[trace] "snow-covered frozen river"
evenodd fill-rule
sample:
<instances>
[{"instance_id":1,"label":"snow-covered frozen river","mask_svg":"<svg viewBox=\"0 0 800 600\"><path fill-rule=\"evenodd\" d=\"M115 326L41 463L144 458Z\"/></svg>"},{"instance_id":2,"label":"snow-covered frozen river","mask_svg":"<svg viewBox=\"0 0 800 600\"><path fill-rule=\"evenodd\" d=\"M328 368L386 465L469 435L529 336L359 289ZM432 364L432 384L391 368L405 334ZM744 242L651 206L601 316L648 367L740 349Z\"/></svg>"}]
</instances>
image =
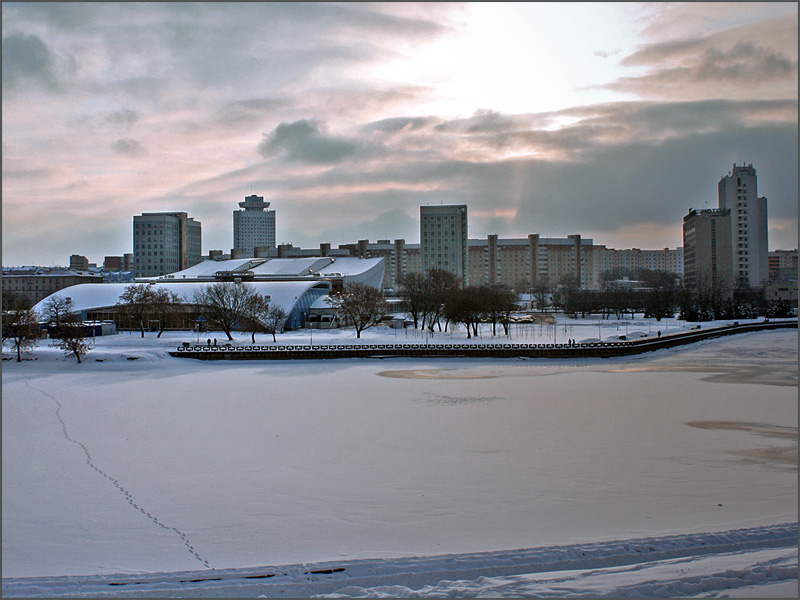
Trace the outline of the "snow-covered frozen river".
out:
<instances>
[{"instance_id":1,"label":"snow-covered frozen river","mask_svg":"<svg viewBox=\"0 0 800 600\"><path fill-rule=\"evenodd\" d=\"M35 361L3 364L3 577L24 577L223 569L339 560L378 559L481 552L726 530L797 522L797 331L744 334L635 357L581 361L472 359L203 362L165 356L175 343L120 335L99 341L83 366L55 358L54 350L38 349Z\"/></svg>"}]
</instances>

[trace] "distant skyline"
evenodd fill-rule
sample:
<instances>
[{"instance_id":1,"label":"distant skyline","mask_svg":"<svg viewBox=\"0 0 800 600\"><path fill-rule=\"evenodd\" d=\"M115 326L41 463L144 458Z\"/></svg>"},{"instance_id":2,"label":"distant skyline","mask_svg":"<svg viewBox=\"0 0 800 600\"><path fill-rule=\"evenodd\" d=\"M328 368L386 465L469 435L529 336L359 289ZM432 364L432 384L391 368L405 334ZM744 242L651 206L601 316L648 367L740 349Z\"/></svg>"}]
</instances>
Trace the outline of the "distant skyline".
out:
<instances>
[{"instance_id":1,"label":"distant skyline","mask_svg":"<svg viewBox=\"0 0 800 600\"><path fill-rule=\"evenodd\" d=\"M101 264L104 256L132 252L132 217L143 212L183 211L202 222L202 252L232 247L232 213L247 194L262 195L276 213L277 242L306 247L382 238L419 242L419 206L427 204L468 204L470 237L578 234L614 248L680 247L682 219L689 209L717 207L717 183L736 164L754 164L760 195L768 198L769 250L798 247L797 3L20 3L3 3L2 264L65 264L74 252Z\"/></svg>"}]
</instances>

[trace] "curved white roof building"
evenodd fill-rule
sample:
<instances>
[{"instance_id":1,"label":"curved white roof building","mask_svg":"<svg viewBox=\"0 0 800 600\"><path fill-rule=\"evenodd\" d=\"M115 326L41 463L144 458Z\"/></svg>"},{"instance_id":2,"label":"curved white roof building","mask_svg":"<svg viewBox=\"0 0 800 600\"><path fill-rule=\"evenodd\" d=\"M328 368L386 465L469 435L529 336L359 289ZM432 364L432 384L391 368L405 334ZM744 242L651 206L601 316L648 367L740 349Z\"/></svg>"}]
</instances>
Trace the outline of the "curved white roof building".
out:
<instances>
[{"instance_id":1,"label":"curved white roof building","mask_svg":"<svg viewBox=\"0 0 800 600\"><path fill-rule=\"evenodd\" d=\"M256 292L269 297L272 305L280 306L290 316L285 327L290 330L302 327L313 305L329 294L334 287L356 281L381 289L384 271L383 258L363 259L353 257L318 258L207 260L177 273L148 279L137 279L137 283L147 283L158 289L166 289L184 299L186 304L191 304L196 292L219 281L241 281L253 287ZM33 309L41 313L45 303L52 297L71 298L73 310L87 319L87 313L111 309L116 306L129 283L109 283L105 284L81 284L62 289L37 303Z\"/></svg>"}]
</instances>

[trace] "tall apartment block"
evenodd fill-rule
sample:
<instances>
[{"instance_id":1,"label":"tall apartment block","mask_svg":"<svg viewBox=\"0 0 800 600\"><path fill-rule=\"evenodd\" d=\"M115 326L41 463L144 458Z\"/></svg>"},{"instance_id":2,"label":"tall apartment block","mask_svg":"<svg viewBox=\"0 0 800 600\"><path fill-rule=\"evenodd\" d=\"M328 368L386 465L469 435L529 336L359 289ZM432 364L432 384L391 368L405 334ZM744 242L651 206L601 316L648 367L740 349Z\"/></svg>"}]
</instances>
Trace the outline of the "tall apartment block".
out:
<instances>
[{"instance_id":1,"label":"tall apartment block","mask_svg":"<svg viewBox=\"0 0 800 600\"><path fill-rule=\"evenodd\" d=\"M150 277L168 274L185 269L201 262L201 223L188 216L186 212L160 212L156 213L145 213L133 217L134 277Z\"/></svg>"},{"instance_id":2,"label":"tall apartment block","mask_svg":"<svg viewBox=\"0 0 800 600\"><path fill-rule=\"evenodd\" d=\"M276 245L275 210L266 210L270 203L264 201L263 196L251 195L245 197L244 201L238 203L240 210L233 210L233 248L237 250L254 251L255 247L275 249Z\"/></svg>"},{"instance_id":3,"label":"tall apartment block","mask_svg":"<svg viewBox=\"0 0 800 600\"><path fill-rule=\"evenodd\" d=\"M767 218L767 198L758 198L756 169L751 164L746 166L738 166L734 164L731 172L720 180L718 186L720 209L729 209L731 214L731 251L734 282L741 282L754 287L763 285L764 281L768 279L768 241Z\"/></svg>"},{"instance_id":4,"label":"tall apartment block","mask_svg":"<svg viewBox=\"0 0 800 600\"><path fill-rule=\"evenodd\" d=\"M468 284L468 252L467 205L429 205L420 207L420 242L423 273L432 268L438 268L452 272L458 276L463 284Z\"/></svg>"},{"instance_id":5,"label":"tall apartment block","mask_svg":"<svg viewBox=\"0 0 800 600\"><path fill-rule=\"evenodd\" d=\"M731 296L733 280L733 268L731 248L731 227L732 215L730 209L718 209L690 210L683 220L683 235L684 283L689 289L721 292L725 296Z\"/></svg>"}]
</instances>

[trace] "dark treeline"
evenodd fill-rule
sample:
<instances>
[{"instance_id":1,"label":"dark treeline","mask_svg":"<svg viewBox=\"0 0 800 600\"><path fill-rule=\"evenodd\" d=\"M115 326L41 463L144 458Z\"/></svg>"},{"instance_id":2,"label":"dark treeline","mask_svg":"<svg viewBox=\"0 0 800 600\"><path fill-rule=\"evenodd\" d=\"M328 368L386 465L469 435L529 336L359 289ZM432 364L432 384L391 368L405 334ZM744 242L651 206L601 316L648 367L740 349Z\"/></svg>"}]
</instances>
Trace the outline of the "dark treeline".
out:
<instances>
[{"instance_id":1,"label":"dark treeline","mask_svg":"<svg viewBox=\"0 0 800 600\"><path fill-rule=\"evenodd\" d=\"M784 300L765 300L759 291L741 285L735 290L701 288L688 291L673 273L643 269L633 270L616 269L603 274L601 290L580 289L576 281L567 278L554 285L541 281L530 290L533 307L541 311L551 308L578 319L600 314L603 319L633 317L638 314L658 320L673 316L690 321L768 317L778 318L794 316L792 304ZM477 335L478 323L492 323L494 335L500 323L507 335L512 312L519 310L515 293L507 286L461 286L455 274L439 269L431 269L423 274L415 273L407 275L401 283L399 294L415 328L443 331L451 323L463 324L469 335Z\"/></svg>"},{"instance_id":2,"label":"dark treeline","mask_svg":"<svg viewBox=\"0 0 800 600\"><path fill-rule=\"evenodd\" d=\"M495 335L498 324L502 325L505 334L509 333L510 314L519 309L515 293L505 286L470 286L462 287L456 275L448 271L432 268L423 274L417 273L408 274L401 282L399 294L415 328L427 328L430 332L446 330L450 324L463 324L467 331L467 338L478 334L478 323L491 323Z\"/></svg>"}]
</instances>

